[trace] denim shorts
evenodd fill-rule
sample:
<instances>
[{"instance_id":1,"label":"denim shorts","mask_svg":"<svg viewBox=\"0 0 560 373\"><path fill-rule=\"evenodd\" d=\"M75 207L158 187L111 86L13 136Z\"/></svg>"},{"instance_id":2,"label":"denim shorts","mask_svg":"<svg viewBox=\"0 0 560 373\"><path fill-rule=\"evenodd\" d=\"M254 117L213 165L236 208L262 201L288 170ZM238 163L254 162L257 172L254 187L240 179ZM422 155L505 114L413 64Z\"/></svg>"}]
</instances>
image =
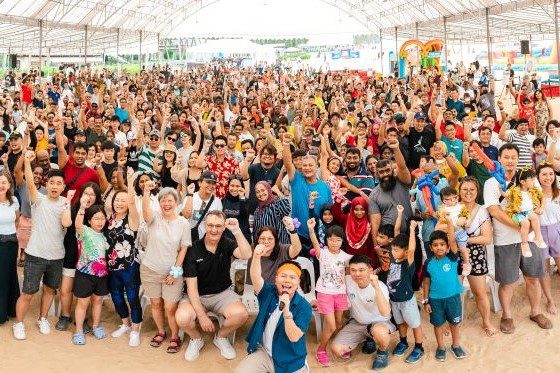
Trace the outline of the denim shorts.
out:
<instances>
[{"instance_id":1,"label":"denim shorts","mask_svg":"<svg viewBox=\"0 0 560 373\"><path fill-rule=\"evenodd\" d=\"M61 282L63 263L63 259L51 260L41 258L26 254L23 283L22 288L23 293L32 295L39 291L41 282L50 288L55 290L59 288Z\"/></svg>"}]
</instances>

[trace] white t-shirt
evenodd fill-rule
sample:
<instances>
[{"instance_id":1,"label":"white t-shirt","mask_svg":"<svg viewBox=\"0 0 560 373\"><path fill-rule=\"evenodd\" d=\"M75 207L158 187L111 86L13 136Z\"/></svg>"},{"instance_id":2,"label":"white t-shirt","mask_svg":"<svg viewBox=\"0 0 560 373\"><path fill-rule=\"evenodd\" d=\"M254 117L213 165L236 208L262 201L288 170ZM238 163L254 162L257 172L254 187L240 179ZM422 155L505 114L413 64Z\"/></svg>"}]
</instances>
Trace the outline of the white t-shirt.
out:
<instances>
[{"instance_id":1,"label":"white t-shirt","mask_svg":"<svg viewBox=\"0 0 560 373\"><path fill-rule=\"evenodd\" d=\"M262 344L266 352L272 357L272 349L273 337L282 313L277 307L269 317L265 327L262 340Z\"/></svg>"},{"instance_id":2,"label":"white t-shirt","mask_svg":"<svg viewBox=\"0 0 560 373\"><path fill-rule=\"evenodd\" d=\"M10 205L8 201L4 202L0 202L0 235L10 235L16 233L16 225L15 227L16 213L20 207L18 201L15 197L12 197L12 204Z\"/></svg>"},{"instance_id":3,"label":"white t-shirt","mask_svg":"<svg viewBox=\"0 0 560 373\"><path fill-rule=\"evenodd\" d=\"M200 196L198 191L192 195L193 197L192 206L193 210L191 218L189 220L191 227L194 228L198 221L204 209L201 209L203 201ZM222 204L220 198L214 197L212 204L208 210L208 211L217 210L222 211ZM203 221L198 227L199 240L203 237L205 233L205 225ZM210 199L203 202L208 203Z\"/></svg>"},{"instance_id":4,"label":"white t-shirt","mask_svg":"<svg viewBox=\"0 0 560 373\"><path fill-rule=\"evenodd\" d=\"M505 225L496 219L492 220L493 225L494 241L494 245L500 246L521 243L521 238L518 230ZM485 207L488 208L491 206L498 205L504 211L508 202L504 197L500 203L501 191L501 186L493 176L485 182L483 192Z\"/></svg>"},{"instance_id":5,"label":"white t-shirt","mask_svg":"<svg viewBox=\"0 0 560 373\"><path fill-rule=\"evenodd\" d=\"M484 222L490 218L489 214L485 206L479 206L478 210L475 215L472 219L468 227L464 228L469 235L473 234L471 235L477 236L481 234L480 229Z\"/></svg>"},{"instance_id":6,"label":"white t-shirt","mask_svg":"<svg viewBox=\"0 0 560 373\"><path fill-rule=\"evenodd\" d=\"M540 217L540 222L541 226L546 226L556 224L560 221L560 198L552 199L552 197L544 197L544 208L543 213Z\"/></svg>"},{"instance_id":7,"label":"white t-shirt","mask_svg":"<svg viewBox=\"0 0 560 373\"><path fill-rule=\"evenodd\" d=\"M371 323L385 322L390 320L390 316L386 317L381 315L378 309L376 301L376 296L380 296L370 284L362 290L355 281L348 274L346 277L346 285L348 298L350 305L350 316L362 325L367 325ZM389 300L389 292L387 286L383 283L379 281L379 286L382 291L382 297L383 295L388 302Z\"/></svg>"},{"instance_id":8,"label":"white t-shirt","mask_svg":"<svg viewBox=\"0 0 560 373\"><path fill-rule=\"evenodd\" d=\"M25 252L30 255L49 260L56 260L63 259L65 255L65 250L63 242L66 231L66 228L61 225L61 217L64 210L69 208L65 197L59 197L55 202L43 194L38 194L35 202L31 204L32 226L30 238Z\"/></svg>"},{"instance_id":9,"label":"white t-shirt","mask_svg":"<svg viewBox=\"0 0 560 373\"><path fill-rule=\"evenodd\" d=\"M320 268L320 276L316 285L316 291L325 294L337 295L338 294L346 294L345 275L345 268L352 257L353 256L341 250L339 253L335 254L331 253L327 248L321 249L319 262Z\"/></svg>"}]
</instances>

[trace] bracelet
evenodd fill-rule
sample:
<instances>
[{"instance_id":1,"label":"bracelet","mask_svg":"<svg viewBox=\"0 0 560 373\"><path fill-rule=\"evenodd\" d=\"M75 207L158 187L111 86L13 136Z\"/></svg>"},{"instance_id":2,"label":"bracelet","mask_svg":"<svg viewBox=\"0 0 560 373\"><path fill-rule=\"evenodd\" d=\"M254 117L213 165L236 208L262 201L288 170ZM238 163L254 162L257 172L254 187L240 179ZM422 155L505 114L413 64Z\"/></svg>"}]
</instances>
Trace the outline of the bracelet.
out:
<instances>
[{"instance_id":1,"label":"bracelet","mask_svg":"<svg viewBox=\"0 0 560 373\"><path fill-rule=\"evenodd\" d=\"M286 320L287 319L293 319L293 315L290 311L290 313L286 315L284 315L284 319Z\"/></svg>"},{"instance_id":2,"label":"bracelet","mask_svg":"<svg viewBox=\"0 0 560 373\"><path fill-rule=\"evenodd\" d=\"M192 193L188 193L184 196L187 197L191 197L194 195Z\"/></svg>"},{"instance_id":3,"label":"bracelet","mask_svg":"<svg viewBox=\"0 0 560 373\"><path fill-rule=\"evenodd\" d=\"M179 266L171 266L169 273L172 277L176 279L182 276L183 272L183 268Z\"/></svg>"},{"instance_id":4,"label":"bracelet","mask_svg":"<svg viewBox=\"0 0 560 373\"><path fill-rule=\"evenodd\" d=\"M295 229L293 230L289 230L287 231L291 234L296 234L297 232Z\"/></svg>"},{"instance_id":5,"label":"bracelet","mask_svg":"<svg viewBox=\"0 0 560 373\"><path fill-rule=\"evenodd\" d=\"M423 299L422 302L423 305L425 305L429 304L429 299Z\"/></svg>"}]
</instances>

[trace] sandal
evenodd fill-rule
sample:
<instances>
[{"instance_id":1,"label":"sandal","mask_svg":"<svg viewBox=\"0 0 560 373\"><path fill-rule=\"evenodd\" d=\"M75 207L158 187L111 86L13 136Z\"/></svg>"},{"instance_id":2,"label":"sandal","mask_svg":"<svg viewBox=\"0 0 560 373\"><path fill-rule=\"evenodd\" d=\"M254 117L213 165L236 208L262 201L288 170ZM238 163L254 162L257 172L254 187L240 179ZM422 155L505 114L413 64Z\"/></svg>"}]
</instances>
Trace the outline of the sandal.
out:
<instances>
[{"instance_id":1,"label":"sandal","mask_svg":"<svg viewBox=\"0 0 560 373\"><path fill-rule=\"evenodd\" d=\"M176 338L170 338L169 342L169 346L167 348L166 352L172 354L179 352L181 348L182 342L180 338L178 337Z\"/></svg>"},{"instance_id":2,"label":"sandal","mask_svg":"<svg viewBox=\"0 0 560 373\"><path fill-rule=\"evenodd\" d=\"M96 339L100 340L106 338L106 334L104 329L101 327L94 327L92 331L93 331L93 335L94 335Z\"/></svg>"},{"instance_id":3,"label":"sandal","mask_svg":"<svg viewBox=\"0 0 560 373\"><path fill-rule=\"evenodd\" d=\"M156 348L160 347L162 343L165 339L166 337L166 333L164 332L162 333L158 332L152 339L149 345L155 348Z\"/></svg>"},{"instance_id":4,"label":"sandal","mask_svg":"<svg viewBox=\"0 0 560 373\"><path fill-rule=\"evenodd\" d=\"M530 320L538 324L539 327L543 329L551 329L553 326L551 321L542 314L537 314L539 315L530 316Z\"/></svg>"},{"instance_id":5,"label":"sandal","mask_svg":"<svg viewBox=\"0 0 560 373\"><path fill-rule=\"evenodd\" d=\"M86 343L85 334L83 333L75 333L74 335L73 333L72 341L74 345L85 345Z\"/></svg>"}]
</instances>

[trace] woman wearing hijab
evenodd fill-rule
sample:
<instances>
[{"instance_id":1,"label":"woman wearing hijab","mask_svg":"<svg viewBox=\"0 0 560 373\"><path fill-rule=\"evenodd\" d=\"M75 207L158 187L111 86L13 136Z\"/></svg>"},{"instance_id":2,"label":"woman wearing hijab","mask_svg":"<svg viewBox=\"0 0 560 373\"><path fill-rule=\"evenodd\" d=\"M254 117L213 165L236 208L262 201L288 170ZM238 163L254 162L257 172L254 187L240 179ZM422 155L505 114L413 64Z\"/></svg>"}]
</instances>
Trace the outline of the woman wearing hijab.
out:
<instances>
[{"instance_id":1,"label":"woman wearing hijab","mask_svg":"<svg viewBox=\"0 0 560 373\"><path fill-rule=\"evenodd\" d=\"M269 226L274 227L278 235L279 244L290 244L290 235L282 221L283 218L290 215L290 205L288 200L284 198L278 198L275 196L269 183L265 181L260 181L255 186L255 193L257 198L258 206L254 215L254 232L259 232L262 227Z\"/></svg>"},{"instance_id":2,"label":"woman wearing hijab","mask_svg":"<svg viewBox=\"0 0 560 373\"><path fill-rule=\"evenodd\" d=\"M361 254L369 256L372 260L372 265L375 269L378 263L377 256L373 248L373 243L371 235L371 226L368 217L368 204L366 199L362 197L357 197L352 200L348 214L343 213L340 203L333 204L332 212L335 222L340 225L345 229L348 244L345 250L348 254L355 255Z\"/></svg>"}]
</instances>

